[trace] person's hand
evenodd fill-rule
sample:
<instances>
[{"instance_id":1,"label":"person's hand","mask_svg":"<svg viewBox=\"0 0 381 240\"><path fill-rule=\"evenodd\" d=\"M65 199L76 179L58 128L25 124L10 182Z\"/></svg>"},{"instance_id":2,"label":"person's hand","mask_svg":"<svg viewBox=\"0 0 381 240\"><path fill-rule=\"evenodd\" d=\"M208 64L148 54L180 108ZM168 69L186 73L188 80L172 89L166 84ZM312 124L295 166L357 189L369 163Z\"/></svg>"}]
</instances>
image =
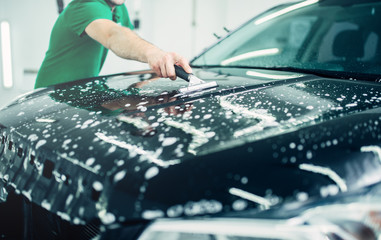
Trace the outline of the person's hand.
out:
<instances>
[{"instance_id":1,"label":"person's hand","mask_svg":"<svg viewBox=\"0 0 381 240\"><path fill-rule=\"evenodd\" d=\"M148 63L151 69L160 77L167 78L171 78L169 79L174 80L176 79L176 75L174 67L174 65L178 65L182 67L186 72L190 73L193 71L192 70L187 60L183 57L173 52L165 52L158 49L155 51L150 53L148 59Z\"/></svg>"}]
</instances>

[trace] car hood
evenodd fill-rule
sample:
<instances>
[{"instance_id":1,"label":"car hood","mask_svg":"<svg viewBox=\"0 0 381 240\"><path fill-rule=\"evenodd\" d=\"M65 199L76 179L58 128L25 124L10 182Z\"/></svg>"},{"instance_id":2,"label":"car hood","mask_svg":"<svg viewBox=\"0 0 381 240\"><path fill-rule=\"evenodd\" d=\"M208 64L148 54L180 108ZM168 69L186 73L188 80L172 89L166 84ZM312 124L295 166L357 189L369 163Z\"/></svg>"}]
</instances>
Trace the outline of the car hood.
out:
<instances>
[{"instance_id":1,"label":"car hood","mask_svg":"<svg viewBox=\"0 0 381 240\"><path fill-rule=\"evenodd\" d=\"M381 180L380 129L381 84L361 81L323 78L312 75L274 71L228 68L194 69L195 75L206 81L217 81L217 88L184 95L177 92L179 88L187 86L185 81L162 79L147 71L99 77L39 90L21 97L0 111L1 162L0 171L4 187L11 187L34 202L66 219L79 223L97 216L106 224L137 219L202 215L249 209L263 210L286 201L302 201L333 195L372 184Z\"/></svg>"}]
</instances>

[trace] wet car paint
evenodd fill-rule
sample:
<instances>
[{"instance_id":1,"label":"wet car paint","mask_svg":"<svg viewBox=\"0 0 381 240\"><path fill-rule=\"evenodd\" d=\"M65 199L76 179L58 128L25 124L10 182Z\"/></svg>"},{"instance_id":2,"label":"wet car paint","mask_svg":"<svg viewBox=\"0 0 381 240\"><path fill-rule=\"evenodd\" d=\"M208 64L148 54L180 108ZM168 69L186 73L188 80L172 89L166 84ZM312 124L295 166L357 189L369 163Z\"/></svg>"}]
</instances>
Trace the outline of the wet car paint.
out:
<instances>
[{"instance_id":1,"label":"wet car paint","mask_svg":"<svg viewBox=\"0 0 381 240\"><path fill-rule=\"evenodd\" d=\"M381 87L379 83L323 78L311 75L260 70L211 68L206 70L196 69L195 74L205 81L217 81L220 86L216 89L187 96L180 95L175 91L187 84L180 80L157 79L151 72L101 77L41 90L21 98L0 112L1 133L0 153L2 162L0 170L3 187L11 187L31 201L64 218L75 223L83 223L94 218L100 218L105 225L137 219L151 219L159 217L175 217L214 214L253 208L259 211L287 201L302 201L324 197L360 188L380 181L380 124ZM75 96L87 96L82 99Z\"/></svg>"}]
</instances>

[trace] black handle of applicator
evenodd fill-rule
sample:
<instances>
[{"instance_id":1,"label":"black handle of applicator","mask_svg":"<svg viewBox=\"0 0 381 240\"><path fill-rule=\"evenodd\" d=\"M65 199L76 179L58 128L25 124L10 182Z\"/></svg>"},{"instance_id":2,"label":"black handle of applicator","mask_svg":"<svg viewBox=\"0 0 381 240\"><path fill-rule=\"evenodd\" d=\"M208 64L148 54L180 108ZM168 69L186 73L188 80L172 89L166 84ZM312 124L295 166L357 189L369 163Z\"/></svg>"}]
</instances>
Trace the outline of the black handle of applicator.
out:
<instances>
[{"instance_id":1,"label":"black handle of applicator","mask_svg":"<svg viewBox=\"0 0 381 240\"><path fill-rule=\"evenodd\" d=\"M178 76L180 78L184 79L184 80L189 82L191 74L187 73L183 68L177 65L174 65L175 69L176 76Z\"/></svg>"}]
</instances>

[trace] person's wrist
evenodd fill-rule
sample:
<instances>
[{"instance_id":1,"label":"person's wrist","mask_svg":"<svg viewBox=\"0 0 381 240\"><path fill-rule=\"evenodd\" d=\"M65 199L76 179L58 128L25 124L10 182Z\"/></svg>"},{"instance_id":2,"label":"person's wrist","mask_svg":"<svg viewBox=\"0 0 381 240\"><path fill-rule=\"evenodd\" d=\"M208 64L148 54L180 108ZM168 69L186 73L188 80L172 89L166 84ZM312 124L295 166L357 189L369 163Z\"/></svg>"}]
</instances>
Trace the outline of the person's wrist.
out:
<instances>
[{"instance_id":1,"label":"person's wrist","mask_svg":"<svg viewBox=\"0 0 381 240\"><path fill-rule=\"evenodd\" d=\"M162 54L163 51L158 48L154 46L152 46L147 48L146 49L145 53L144 56L145 54L145 59L147 63L151 64L153 63L152 60L157 59L157 56L161 54Z\"/></svg>"}]
</instances>

